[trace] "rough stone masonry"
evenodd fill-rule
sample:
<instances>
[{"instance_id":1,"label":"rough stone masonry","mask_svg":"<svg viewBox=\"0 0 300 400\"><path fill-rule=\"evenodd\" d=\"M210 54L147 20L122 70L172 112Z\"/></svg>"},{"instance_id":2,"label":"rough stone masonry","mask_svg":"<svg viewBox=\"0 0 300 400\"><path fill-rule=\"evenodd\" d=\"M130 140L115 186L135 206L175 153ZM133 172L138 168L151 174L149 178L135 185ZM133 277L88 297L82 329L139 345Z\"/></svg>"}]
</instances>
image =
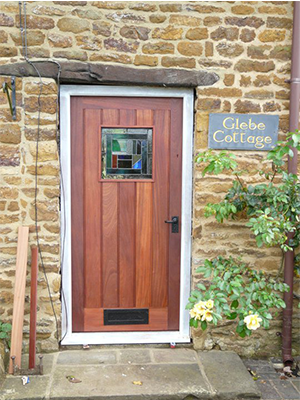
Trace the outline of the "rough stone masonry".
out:
<instances>
[{"instance_id":1,"label":"rough stone masonry","mask_svg":"<svg viewBox=\"0 0 300 400\"><path fill-rule=\"evenodd\" d=\"M289 84L285 82L289 78L290 67L293 1L212 2L136 2L64 1L42 2L27 2L27 26L28 56L33 60L45 60L49 58L60 61L99 63L110 65L125 65L137 70L173 68L189 71L206 71L216 73L220 79L212 86L196 87L194 152L207 149L208 116L210 112L274 114L280 116L280 138L288 132ZM1 256L0 279L0 320L9 321L12 317L14 273L17 239L17 229L20 224L29 225L31 242L35 244L34 207L35 143L37 135L37 105L39 89L38 79L32 77L20 78L16 81L17 119L12 121L5 93L0 93L0 226ZM60 316L60 262L59 167L56 134L56 109L57 87L54 79L44 78L41 100L41 125L38 166L38 227L42 250L56 312ZM219 224L213 219L205 219L203 210L206 203L219 201L231 184L230 176L202 178L199 167L194 166L193 251L192 271L205 259L220 255L239 255L242 251L245 260L266 271L276 274L282 253L276 249L258 249L243 219ZM240 355L251 356L279 355L281 340L276 333L281 331L281 314L272 323L269 331L260 330L246 340L238 338L230 321L206 332L192 331L194 346L198 349L218 348L237 351ZM0 3L0 64L23 62L18 1ZM40 270L38 281L38 351L49 351L57 349L54 319L43 274ZM264 152L238 152L239 167L246 170L245 181L256 183L260 181L257 171L264 157ZM297 334L299 317L295 310L293 352L300 352ZM29 303L26 297L24 345L27 349ZM194 285L199 278L193 271ZM10 78L1 77L1 84ZM30 284L28 275L27 294ZM299 288L299 278L295 283Z\"/></svg>"}]
</instances>

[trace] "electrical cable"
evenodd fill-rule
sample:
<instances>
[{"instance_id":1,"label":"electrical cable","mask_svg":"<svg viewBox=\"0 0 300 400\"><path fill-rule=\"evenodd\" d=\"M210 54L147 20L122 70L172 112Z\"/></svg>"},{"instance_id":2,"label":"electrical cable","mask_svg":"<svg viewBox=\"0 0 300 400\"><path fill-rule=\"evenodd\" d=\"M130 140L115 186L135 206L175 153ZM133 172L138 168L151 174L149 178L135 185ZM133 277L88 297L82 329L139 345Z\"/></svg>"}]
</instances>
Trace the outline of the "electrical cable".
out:
<instances>
[{"instance_id":1,"label":"electrical cable","mask_svg":"<svg viewBox=\"0 0 300 400\"><path fill-rule=\"evenodd\" d=\"M46 283L50 301L56 325L57 339L59 345L66 335L68 330L68 322L67 307L65 297L62 286L61 287L61 299L65 309L66 317L66 331L63 337L59 340L59 330L58 321L54 305L47 275L44 264L43 255L41 249L38 230L38 211L37 206L38 184L38 159L39 151L40 129L41 99L43 84L41 75L38 69L34 64L36 62L43 62L56 64L58 68L57 81L58 92L56 102L56 128L55 132L58 149L59 159L59 171L61 182L61 187L64 199L65 198L64 193L65 193L63 176L61 166L61 161L58 143L59 143L59 103L60 83L61 65L57 61L49 59L49 60L36 61L32 62L28 57L27 44L26 9L26 2L23 2L24 20L25 20L23 29L22 16L22 7L21 9L22 2L19 2L19 13L23 55L27 63L33 67L39 79L39 85L40 85L38 97L38 113L37 130L36 147L35 170L35 195L34 199L35 217L35 226L37 245L43 271ZM61 275L62 275L64 255L65 243L66 235L65 230L66 224L65 203L63 203L64 227L63 231L62 246L61 245L62 252Z\"/></svg>"}]
</instances>

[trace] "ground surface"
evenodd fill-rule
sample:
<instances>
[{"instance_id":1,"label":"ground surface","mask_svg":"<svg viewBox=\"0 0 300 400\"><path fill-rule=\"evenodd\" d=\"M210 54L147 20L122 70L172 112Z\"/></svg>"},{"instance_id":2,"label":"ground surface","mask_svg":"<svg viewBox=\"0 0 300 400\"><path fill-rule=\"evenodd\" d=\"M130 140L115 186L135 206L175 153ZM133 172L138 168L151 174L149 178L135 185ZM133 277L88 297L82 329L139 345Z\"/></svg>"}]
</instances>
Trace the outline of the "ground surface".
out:
<instances>
[{"instance_id":1,"label":"ground surface","mask_svg":"<svg viewBox=\"0 0 300 400\"><path fill-rule=\"evenodd\" d=\"M255 382L258 388L261 392L261 396L263 400L300 400L300 377L283 379L282 373L275 371L274 365L278 364L278 361L276 364L270 361L264 360L243 360L245 366L255 373L257 379Z\"/></svg>"}]
</instances>

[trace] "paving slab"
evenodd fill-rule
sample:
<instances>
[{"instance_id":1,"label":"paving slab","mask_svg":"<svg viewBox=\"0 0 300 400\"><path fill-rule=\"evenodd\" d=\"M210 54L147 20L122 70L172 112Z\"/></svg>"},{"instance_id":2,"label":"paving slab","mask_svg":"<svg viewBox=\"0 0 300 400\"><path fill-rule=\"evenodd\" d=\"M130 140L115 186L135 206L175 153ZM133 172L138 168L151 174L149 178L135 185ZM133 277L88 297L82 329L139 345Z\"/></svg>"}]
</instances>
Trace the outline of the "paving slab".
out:
<instances>
[{"instance_id":1,"label":"paving slab","mask_svg":"<svg viewBox=\"0 0 300 400\"><path fill-rule=\"evenodd\" d=\"M256 383L262 394L262 399L265 400L282 400L281 396L279 394L276 390L271 383L272 382L266 381L262 382L260 381L256 381Z\"/></svg>"},{"instance_id":2,"label":"paving slab","mask_svg":"<svg viewBox=\"0 0 300 400\"><path fill-rule=\"evenodd\" d=\"M96 365L103 364L116 364L117 360L116 354L116 350L109 351L105 350L73 350L69 351L60 352L57 360L57 364L66 365L85 365L92 364Z\"/></svg>"},{"instance_id":3,"label":"paving slab","mask_svg":"<svg viewBox=\"0 0 300 400\"><path fill-rule=\"evenodd\" d=\"M291 400L298 399L300 398L299 393L293 386L289 380L273 380L272 382L278 391L283 397L286 400L290 399Z\"/></svg>"},{"instance_id":4,"label":"paving slab","mask_svg":"<svg viewBox=\"0 0 300 400\"><path fill-rule=\"evenodd\" d=\"M21 376L8 376L3 385L1 389L0 396L0 400L43 400L46 398L47 388L50 380L50 376L29 376L30 383L23 386Z\"/></svg>"},{"instance_id":5,"label":"paving slab","mask_svg":"<svg viewBox=\"0 0 300 400\"><path fill-rule=\"evenodd\" d=\"M43 369L44 375L50 374L52 370L55 354L43 354ZM29 358L28 354L24 354L26 355L22 355L22 358L21 367L25 369L28 369L28 364ZM36 357L36 366L40 365L39 364L39 359L37 355Z\"/></svg>"},{"instance_id":6,"label":"paving slab","mask_svg":"<svg viewBox=\"0 0 300 400\"><path fill-rule=\"evenodd\" d=\"M91 399L96 400L111 399L126 400L133 399L137 400L146 399L177 400L185 399L189 394L200 399L211 399L212 397L207 384L201 373L197 364L172 364L148 365L144 365L111 365L75 367L71 366L66 367L58 366L55 371L51 389L51 400L60 400ZM83 382L77 384L69 382L66 378L67 375L72 375L81 380ZM132 382L141 383L141 385Z\"/></svg>"},{"instance_id":7,"label":"paving slab","mask_svg":"<svg viewBox=\"0 0 300 400\"><path fill-rule=\"evenodd\" d=\"M160 363L170 363L174 362L177 363L181 362L186 363L197 363L196 353L194 350L185 348L176 348L174 349L153 349L152 351L154 359L155 362Z\"/></svg>"},{"instance_id":8,"label":"paving slab","mask_svg":"<svg viewBox=\"0 0 300 400\"><path fill-rule=\"evenodd\" d=\"M151 359L150 350L142 351L139 349L135 349L133 350L120 350L119 353L119 363L130 364L146 364L151 363Z\"/></svg>"},{"instance_id":9,"label":"paving slab","mask_svg":"<svg viewBox=\"0 0 300 400\"><path fill-rule=\"evenodd\" d=\"M216 398L232 400L239 398L240 399L255 399L260 398L260 392L251 377L243 363L236 353L229 351L212 351L206 352L200 352L198 353L200 361L204 368L205 373L209 381L216 393Z\"/></svg>"}]
</instances>

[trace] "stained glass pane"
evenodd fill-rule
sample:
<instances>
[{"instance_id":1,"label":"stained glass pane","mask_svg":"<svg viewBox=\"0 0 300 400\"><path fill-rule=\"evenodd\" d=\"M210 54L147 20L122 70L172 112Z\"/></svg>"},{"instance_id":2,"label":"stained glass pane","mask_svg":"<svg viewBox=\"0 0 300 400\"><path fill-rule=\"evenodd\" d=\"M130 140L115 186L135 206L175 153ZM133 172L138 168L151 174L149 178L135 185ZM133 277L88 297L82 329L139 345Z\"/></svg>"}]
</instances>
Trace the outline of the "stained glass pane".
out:
<instances>
[{"instance_id":1,"label":"stained glass pane","mask_svg":"<svg viewBox=\"0 0 300 400\"><path fill-rule=\"evenodd\" d=\"M102 128L102 179L152 179L152 148L153 130L150 128Z\"/></svg>"}]
</instances>

